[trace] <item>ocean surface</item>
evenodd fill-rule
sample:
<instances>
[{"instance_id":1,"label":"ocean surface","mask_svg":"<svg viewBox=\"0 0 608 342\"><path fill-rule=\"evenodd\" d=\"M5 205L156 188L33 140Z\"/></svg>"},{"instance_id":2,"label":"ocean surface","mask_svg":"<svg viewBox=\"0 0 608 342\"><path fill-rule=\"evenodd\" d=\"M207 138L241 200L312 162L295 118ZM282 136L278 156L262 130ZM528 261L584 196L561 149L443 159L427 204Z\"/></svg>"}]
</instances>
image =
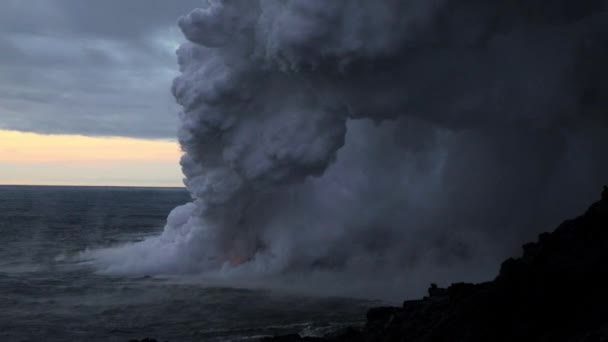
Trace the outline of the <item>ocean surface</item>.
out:
<instances>
[{"instance_id":1,"label":"ocean surface","mask_svg":"<svg viewBox=\"0 0 608 342\"><path fill-rule=\"evenodd\" d=\"M250 340L267 335L294 333L316 335L348 325L362 323L366 309L379 303L345 298L312 297L273 290L214 286L203 282L180 282L173 278L112 276L101 274L92 266L73 257L82 251L138 241L161 232L167 215L175 206L188 202L189 196L184 189L65 187L38 187L0 186L0 341L64 342L75 341L127 341L133 338L153 337L161 341L183 342L192 341L229 341Z\"/></svg>"}]
</instances>

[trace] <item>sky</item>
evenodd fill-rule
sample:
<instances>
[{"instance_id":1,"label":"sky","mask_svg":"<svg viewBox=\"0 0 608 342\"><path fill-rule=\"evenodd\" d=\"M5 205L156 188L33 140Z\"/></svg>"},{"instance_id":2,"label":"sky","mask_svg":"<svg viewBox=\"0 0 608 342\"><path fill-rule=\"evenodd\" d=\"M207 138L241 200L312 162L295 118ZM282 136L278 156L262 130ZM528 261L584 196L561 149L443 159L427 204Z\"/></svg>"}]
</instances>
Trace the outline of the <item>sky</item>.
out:
<instances>
[{"instance_id":1,"label":"sky","mask_svg":"<svg viewBox=\"0 0 608 342\"><path fill-rule=\"evenodd\" d=\"M201 4L201 0L128 0L83 1L79 0L5 0L0 3L0 113L0 184L128 185L151 186L182 186L182 177L178 162L181 154L176 141L178 107L170 91L172 79L177 75L175 50L184 38L175 23L178 17Z\"/></svg>"}]
</instances>

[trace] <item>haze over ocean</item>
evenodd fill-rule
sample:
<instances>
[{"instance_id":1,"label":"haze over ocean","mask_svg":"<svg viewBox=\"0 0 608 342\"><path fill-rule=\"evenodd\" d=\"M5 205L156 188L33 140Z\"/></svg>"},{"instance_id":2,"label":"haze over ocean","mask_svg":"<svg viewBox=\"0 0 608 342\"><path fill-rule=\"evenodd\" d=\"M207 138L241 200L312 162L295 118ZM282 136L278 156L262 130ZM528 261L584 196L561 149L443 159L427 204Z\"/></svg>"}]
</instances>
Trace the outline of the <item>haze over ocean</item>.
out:
<instances>
[{"instance_id":1,"label":"haze over ocean","mask_svg":"<svg viewBox=\"0 0 608 342\"><path fill-rule=\"evenodd\" d=\"M363 317L362 313L372 302L335 298L310 297L282 291L231 288L197 279L162 277L103 276L76 255L82 250L134 242L159 233L171 208L189 199L184 189L0 186L0 341L41 341L58 342L75 341L124 342L130 339L148 336L170 341L215 341L238 340L246 337L300 332L319 333L347 324L358 323Z\"/></svg>"}]
</instances>

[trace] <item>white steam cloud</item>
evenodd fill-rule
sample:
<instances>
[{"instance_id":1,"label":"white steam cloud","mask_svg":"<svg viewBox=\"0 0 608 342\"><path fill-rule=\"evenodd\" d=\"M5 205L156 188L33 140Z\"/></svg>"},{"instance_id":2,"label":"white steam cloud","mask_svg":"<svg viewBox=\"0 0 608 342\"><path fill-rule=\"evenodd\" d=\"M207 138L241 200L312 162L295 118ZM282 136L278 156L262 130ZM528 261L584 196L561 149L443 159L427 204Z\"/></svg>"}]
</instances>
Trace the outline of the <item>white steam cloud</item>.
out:
<instances>
[{"instance_id":1,"label":"white steam cloud","mask_svg":"<svg viewBox=\"0 0 608 342\"><path fill-rule=\"evenodd\" d=\"M401 298L429 282L491 277L498 261L526 239L580 210L608 178L608 119L608 18L606 1L558 1L340 0L210 0L178 21L188 41L177 51L181 74L174 82L173 92L182 109L179 139L185 153L181 164L193 202L172 211L162 235L135 244L91 252L107 272L146 274L193 273L267 277L301 275L298 281L355 294Z\"/></svg>"}]
</instances>

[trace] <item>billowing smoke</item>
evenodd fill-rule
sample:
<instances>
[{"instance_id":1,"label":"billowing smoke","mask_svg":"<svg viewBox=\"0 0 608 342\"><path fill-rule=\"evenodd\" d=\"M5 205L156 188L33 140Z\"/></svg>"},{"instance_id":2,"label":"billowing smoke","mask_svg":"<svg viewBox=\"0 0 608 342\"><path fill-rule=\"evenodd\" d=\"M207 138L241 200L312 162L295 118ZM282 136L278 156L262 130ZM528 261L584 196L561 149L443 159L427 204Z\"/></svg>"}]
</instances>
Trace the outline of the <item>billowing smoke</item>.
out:
<instances>
[{"instance_id":1,"label":"billowing smoke","mask_svg":"<svg viewBox=\"0 0 608 342\"><path fill-rule=\"evenodd\" d=\"M343 293L402 298L432 281L490 279L502 257L516 253L518 245L579 211L597 195L602 182L608 182L608 1L599 0L566 1L332 0L210 0L178 21L188 41L177 51L181 73L172 90L182 108L179 140L185 153L181 164L193 202L172 211L162 235L136 244L98 252L96 256L106 271L132 273L201 273L227 276L296 277L301 287L335 288Z\"/></svg>"}]
</instances>

